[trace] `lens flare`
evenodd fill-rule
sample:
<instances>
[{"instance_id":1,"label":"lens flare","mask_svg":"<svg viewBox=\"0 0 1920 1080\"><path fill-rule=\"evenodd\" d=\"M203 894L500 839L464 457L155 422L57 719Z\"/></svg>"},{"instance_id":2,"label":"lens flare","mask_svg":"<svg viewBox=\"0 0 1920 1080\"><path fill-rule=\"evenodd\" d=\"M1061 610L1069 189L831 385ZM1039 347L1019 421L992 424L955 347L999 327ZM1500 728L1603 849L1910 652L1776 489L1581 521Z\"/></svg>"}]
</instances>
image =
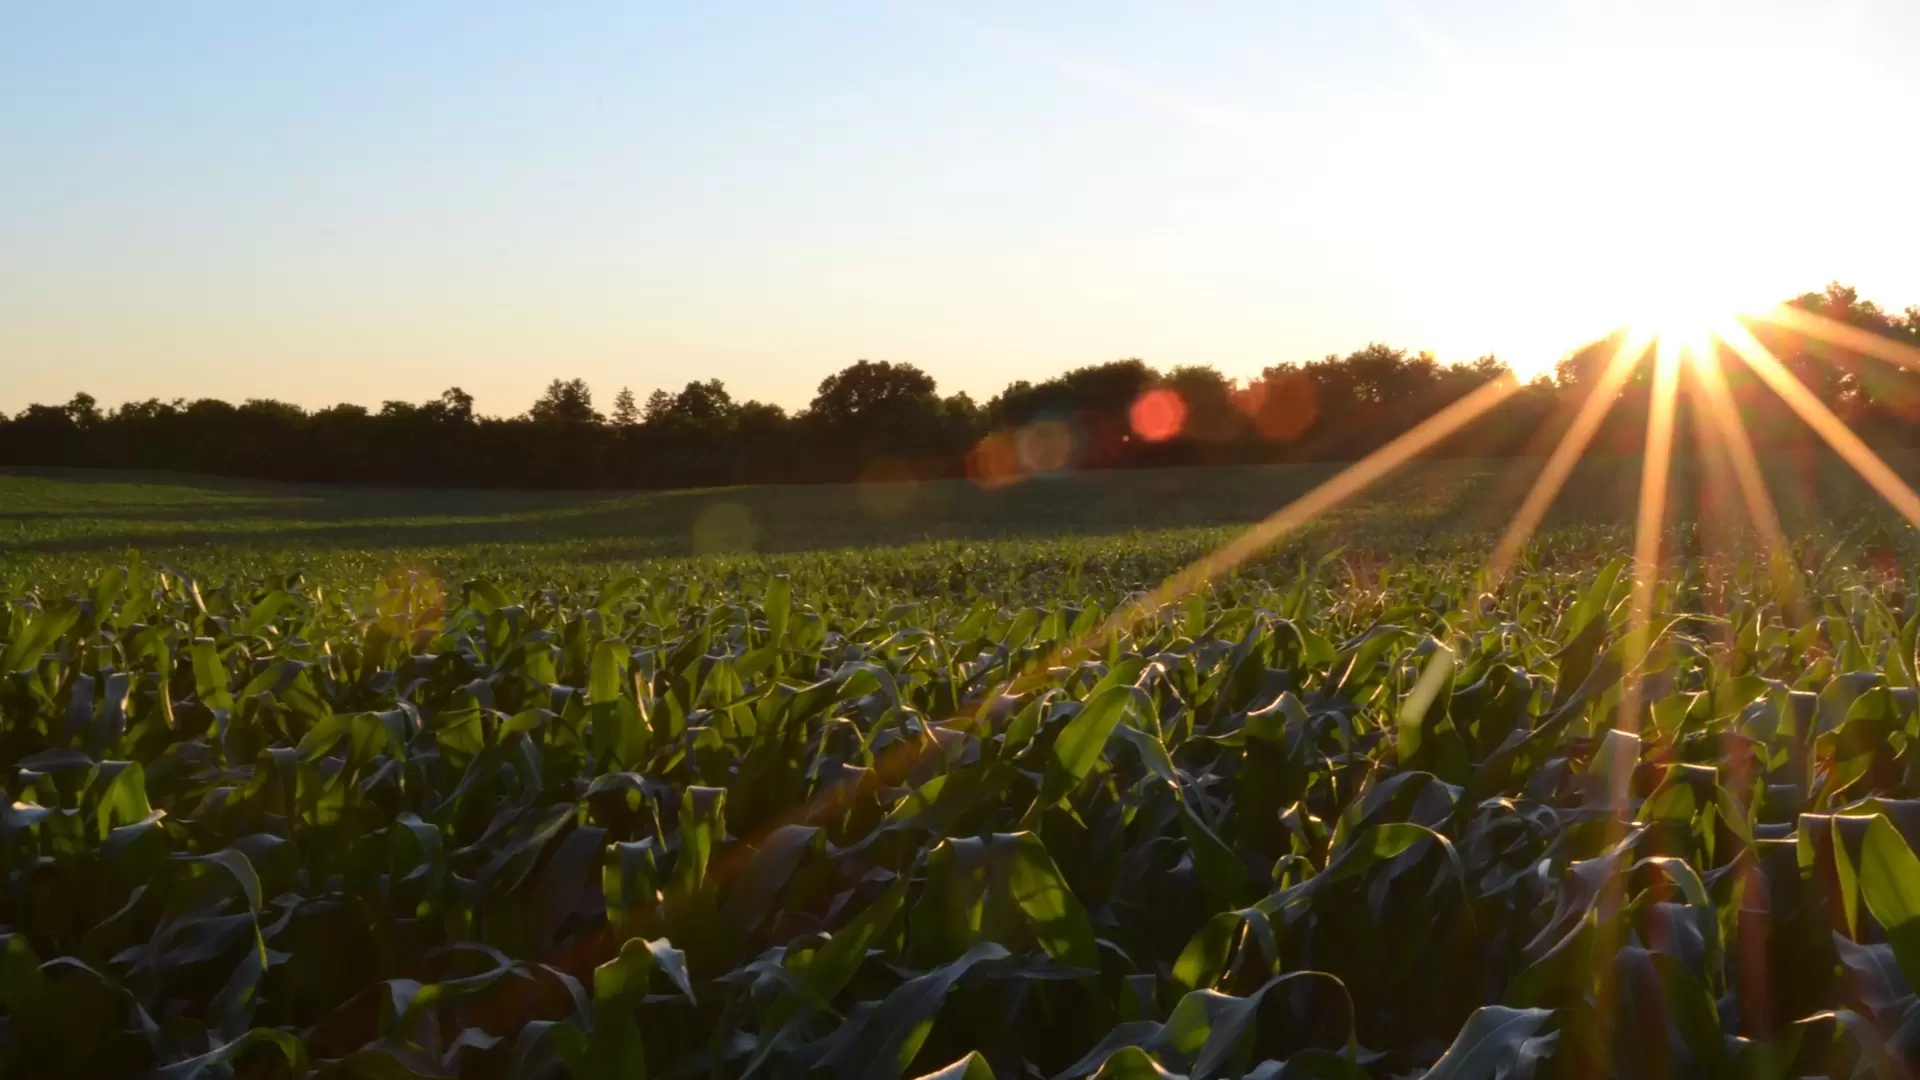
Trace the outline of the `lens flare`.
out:
<instances>
[{"instance_id":1,"label":"lens flare","mask_svg":"<svg viewBox=\"0 0 1920 1080\"><path fill-rule=\"evenodd\" d=\"M1742 325L1736 322L1724 328L1724 340L1766 384L1909 522L1920 527L1920 497L1856 434L1810 391Z\"/></svg>"},{"instance_id":2,"label":"lens flare","mask_svg":"<svg viewBox=\"0 0 1920 1080\"><path fill-rule=\"evenodd\" d=\"M1643 332L1630 332L1622 341L1552 454L1497 545L1488 570L1488 588L1497 586L1539 524L1650 343L1651 336Z\"/></svg>"},{"instance_id":3,"label":"lens flare","mask_svg":"<svg viewBox=\"0 0 1920 1080\"><path fill-rule=\"evenodd\" d=\"M991 491L1017 482L1021 477L1013 440L1003 433L992 433L977 443L967 455L965 466L968 478L977 486Z\"/></svg>"},{"instance_id":4,"label":"lens flare","mask_svg":"<svg viewBox=\"0 0 1920 1080\"><path fill-rule=\"evenodd\" d=\"M1761 320L1820 339L1847 349L1913 370L1920 370L1920 349L1887 338L1790 305L1782 305L1757 316Z\"/></svg>"},{"instance_id":5,"label":"lens flare","mask_svg":"<svg viewBox=\"0 0 1920 1080\"><path fill-rule=\"evenodd\" d=\"M1129 422L1133 434L1148 442L1166 441L1180 434L1187 421L1187 406L1178 393L1168 388L1157 388L1146 392L1134 401L1129 411Z\"/></svg>"},{"instance_id":6,"label":"lens flare","mask_svg":"<svg viewBox=\"0 0 1920 1080\"><path fill-rule=\"evenodd\" d=\"M1728 388L1715 342L1722 341L1908 520L1920 527L1920 498L1736 319L1718 319L1705 307L1687 304L1652 313L1631 324L1496 547L1488 574L1495 583L1508 571L1650 347L1655 359L1636 519L1629 618L1623 646L1624 678L1615 723L1629 732L1638 728L1645 691L1639 676L1651 647L1681 373L1690 371L1717 448L1726 452L1753 524L1760 531L1777 571L1792 568L1786 540L1751 443ZM1055 649L1045 660L1004 681L971 708L985 720L1056 666L1084 657L1111 635L1183 598L1374 483L1510 397L1520 386L1509 374L1481 387L1436 414L1113 613L1104 623ZM901 744L882 755L853 782L833 785L773 824L827 822L859 794L899 780L940 742L926 739ZM1892 342L1853 340L1857 331L1804 312L1762 317L1919 370L1920 352ZM1155 442L1178 434L1187 420L1185 405L1173 391L1159 388L1135 400L1128 419L1136 437ZM1023 463L1014 439L998 435L985 439L969 457L969 476L987 485L1019 476ZM717 871L722 876L739 870L738 857ZM1632 771L1624 768L1610 778L1623 786ZM1262 414L1259 401L1242 411Z\"/></svg>"},{"instance_id":7,"label":"lens flare","mask_svg":"<svg viewBox=\"0 0 1920 1080\"><path fill-rule=\"evenodd\" d=\"M1312 378L1304 372L1292 371L1257 380L1234 396L1234 404L1263 439L1278 442L1291 442L1301 437L1310 429L1317 414L1317 393Z\"/></svg>"},{"instance_id":8,"label":"lens flare","mask_svg":"<svg viewBox=\"0 0 1920 1080\"><path fill-rule=\"evenodd\" d=\"M1213 554L1196 561L1147 594L1117 611L1091 640L1102 640L1148 613L1177 600L1274 544L1277 540L1368 487L1513 395L1520 385L1509 372L1479 387L1242 533Z\"/></svg>"},{"instance_id":9,"label":"lens flare","mask_svg":"<svg viewBox=\"0 0 1920 1080\"><path fill-rule=\"evenodd\" d=\"M1648 650L1655 588L1659 575L1660 547L1670 475L1680 354L1679 346L1662 344L1657 351L1635 531L1634 566L1624 658L1630 673L1624 684L1616 724L1629 732L1637 731L1644 689L1637 670Z\"/></svg>"},{"instance_id":10,"label":"lens flare","mask_svg":"<svg viewBox=\"0 0 1920 1080\"><path fill-rule=\"evenodd\" d=\"M1766 549L1777 592L1786 603L1797 607L1801 601L1798 568L1792 561L1789 547L1751 442L1729 388L1716 351L1709 345L1707 351L1694 353L1687 367L1718 445L1727 452L1750 521L1759 532Z\"/></svg>"},{"instance_id":11,"label":"lens flare","mask_svg":"<svg viewBox=\"0 0 1920 1080\"><path fill-rule=\"evenodd\" d=\"M1067 469L1074 463L1075 436L1068 424L1061 420L1047 419L1033 422L1018 429L1012 437L1015 459L1023 472L1030 475L1056 473Z\"/></svg>"}]
</instances>

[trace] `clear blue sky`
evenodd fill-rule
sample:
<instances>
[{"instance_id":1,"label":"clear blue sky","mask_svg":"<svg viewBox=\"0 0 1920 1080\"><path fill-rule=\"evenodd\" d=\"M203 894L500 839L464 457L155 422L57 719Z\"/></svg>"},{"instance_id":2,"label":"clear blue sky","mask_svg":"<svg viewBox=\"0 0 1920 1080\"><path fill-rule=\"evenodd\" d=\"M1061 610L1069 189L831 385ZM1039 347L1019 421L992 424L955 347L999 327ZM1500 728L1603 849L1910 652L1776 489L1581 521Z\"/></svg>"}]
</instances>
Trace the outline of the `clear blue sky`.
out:
<instances>
[{"instance_id":1,"label":"clear blue sky","mask_svg":"<svg viewBox=\"0 0 1920 1080\"><path fill-rule=\"evenodd\" d=\"M1494 350L1527 371L1673 291L1701 304L1763 303L1840 277L1893 306L1919 302L1920 5L1909 0L1767 3L957 3L104 3L12 1L0 7L0 409L88 390L107 404L152 396L277 397L307 405L426 398L459 383L490 413L520 412L551 377L586 377L600 400L717 375L737 394L801 407L820 378L857 358L907 360L982 398L1013 379L1134 354L1157 364L1212 363L1232 375L1382 340L1457 360Z\"/></svg>"}]
</instances>

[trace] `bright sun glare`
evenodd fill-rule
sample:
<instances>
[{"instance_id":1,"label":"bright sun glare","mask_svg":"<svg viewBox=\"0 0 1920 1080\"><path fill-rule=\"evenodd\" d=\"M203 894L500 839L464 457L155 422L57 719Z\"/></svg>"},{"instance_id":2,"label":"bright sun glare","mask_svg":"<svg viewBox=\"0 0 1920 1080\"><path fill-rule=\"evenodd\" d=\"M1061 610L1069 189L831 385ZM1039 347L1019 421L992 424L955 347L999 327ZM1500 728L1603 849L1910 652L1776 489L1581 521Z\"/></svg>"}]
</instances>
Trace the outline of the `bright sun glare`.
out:
<instances>
[{"instance_id":1,"label":"bright sun glare","mask_svg":"<svg viewBox=\"0 0 1920 1080\"><path fill-rule=\"evenodd\" d=\"M1629 335L1640 335L1651 339L1660 351L1671 351L1700 363L1711 355L1712 342L1726 322L1734 316L1736 310L1728 305L1697 301L1689 297L1680 297L1649 307L1628 324Z\"/></svg>"},{"instance_id":2,"label":"bright sun glare","mask_svg":"<svg viewBox=\"0 0 1920 1080\"><path fill-rule=\"evenodd\" d=\"M1713 259L1675 251L1662 257L1675 263L1671 272L1647 271L1638 294L1629 296L1623 304L1627 337L1650 340L1658 349L1701 362L1713 355L1712 344L1752 300L1741 297L1725 283L1736 276L1730 268L1712 265Z\"/></svg>"}]
</instances>

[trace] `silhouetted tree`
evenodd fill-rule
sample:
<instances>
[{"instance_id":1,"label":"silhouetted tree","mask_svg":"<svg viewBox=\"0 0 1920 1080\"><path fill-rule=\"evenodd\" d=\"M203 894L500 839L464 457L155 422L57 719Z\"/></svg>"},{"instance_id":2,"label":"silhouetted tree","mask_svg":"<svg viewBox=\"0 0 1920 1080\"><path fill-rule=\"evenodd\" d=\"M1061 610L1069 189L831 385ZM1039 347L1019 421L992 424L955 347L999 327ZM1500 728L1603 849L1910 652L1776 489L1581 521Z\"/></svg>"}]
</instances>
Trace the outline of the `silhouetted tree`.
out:
<instances>
[{"instance_id":1,"label":"silhouetted tree","mask_svg":"<svg viewBox=\"0 0 1920 1080\"><path fill-rule=\"evenodd\" d=\"M990 427L1010 431L1045 419L1067 424L1073 435L1073 464L1083 467L1109 467L1139 462L1141 448L1131 443L1129 413L1134 403L1158 382L1159 375L1141 359L1131 358L1073 369L1037 384L1022 380L1014 383L986 403L983 417Z\"/></svg>"},{"instance_id":2,"label":"silhouetted tree","mask_svg":"<svg viewBox=\"0 0 1920 1080\"><path fill-rule=\"evenodd\" d=\"M1178 396L1184 410L1184 422L1180 435L1186 440L1204 443L1224 443L1237 438L1246 426L1246 417L1235 404L1236 384L1210 365L1186 365L1173 367L1161 382Z\"/></svg>"},{"instance_id":3,"label":"silhouetted tree","mask_svg":"<svg viewBox=\"0 0 1920 1080\"><path fill-rule=\"evenodd\" d=\"M735 411L735 404L721 379L689 382L677 395L656 389L650 396L643 417L650 424L711 424L729 417Z\"/></svg>"},{"instance_id":4,"label":"silhouetted tree","mask_svg":"<svg viewBox=\"0 0 1920 1080\"><path fill-rule=\"evenodd\" d=\"M99 422L102 416L96 400L92 395L81 392L75 394L66 407L66 411L77 428L85 430Z\"/></svg>"},{"instance_id":5,"label":"silhouetted tree","mask_svg":"<svg viewBox=\"0 0 1920 1080\"><path fill-rule=\"evenodd\" d=\"M633 394L629 388L623 387L616 396L611 418L614 424L623 428L632 426L639 422L640 415Z\"/></svg>"},{"instance_id":6,"label":"silhouetted tree","mask_svg":"<svg viewBox=\"0 0 1920 1080\"><path fill-rule=\"evenodd\" d=\"M794 417L772 404L736 400L719 379L689 381L679 391L654 390L640 406L625 388L615 399L612 425L601 421L584 380L553 380L523 416L502 418L475 415L472 397L456 386L425 402L385 401L374 411L349 403L313 411L273 399L129 401L106 412L84 392L59 405L32 404L0 423L0 464L178 469L277 479L363 483L529 487L680 486L843 479L867 475L956 474L996 434L1001 455L1038 425L1069 467L1130 467L1183 462L1357 458L1508 370L1496 356L1448 366L1432 355L1373 343L1343 356L1274 364L1242 385L1208 366L1178 366L1162 374L1137 357L1076 368L1042 381L1016 380L981 406L963 392L942 397L933 378L909 363L860 361L823 379L809 408ZM1791 306L1869 337L1837 342L1763 320L1752 331L1823 402L1872 443L1920 446L1920 375L1861 344L1880 338L1920 347L1920 306L1883 309L1838 283L1791 299ZM1451 454L1544 453L1626 339L1617 333L1569 352L1550 378L1536 378L1433 452ZM1731 392L1757 445L1808 451L1820 444L1798 417L1731 355L1723 357ZM1651 365L1642 363L1625 382L1592 444L1592 453L1637 452L1644 443ZM1154 441L1133 436L1130 412L1146 393L1160 390L1179 395L1186 422L1177 436ZM1678 445L1691 446L1692 405L1682 397Z\"/></svg>"},{"instance_id":7,"label":"silhouetted tree","mask_svg":"<svg viewBox=\"0 0 1920 1080\"><path fill-rule=\"evenodd\" d=\"M936 382L914 365L862 360L822 380L807 412L827 425L857 425L862 422L925 410L936 400Z\"/></svg>"},{"instance_id":8,"label":"silhouetted tree","mask_svg":"<svg viewBox=\"0 0 1920 1080\"><path fill-rule=\"evenodd\" d=\"M911 364L862 360L824 379L801 421L816 449L808 462L809 474L823 479L858 475L867 463L886 462L889 474L909 473L923 475L951 472L973 438L971 399L949 403L940 399L934 379Z\"/></svg>"},{"instance_id":9,"label":"silhouetted tree","mask_svg":"<svg viewBox=\"0 0 1920 1080\"><path fill-rule=\"evenodd\" d=\"M567 426L582 426L602 423L602 416L593 409L591 393L584 380L576 378L569 380L554 379L529 411L529 418L537 422Z\"/></svg>"},{"instance_id":10,"label":"silhouetted tree","mask_svg":"<svg viewBox=\"0 0 1920 1080\"><path fill-rule=\"evenodd\" d=\"M435 412L436 418L455 423L469 423L473 417L473 397L457 386L453 386L443 392L437 402L431 403L426 407Z\"/></svg>"}]
</instances>

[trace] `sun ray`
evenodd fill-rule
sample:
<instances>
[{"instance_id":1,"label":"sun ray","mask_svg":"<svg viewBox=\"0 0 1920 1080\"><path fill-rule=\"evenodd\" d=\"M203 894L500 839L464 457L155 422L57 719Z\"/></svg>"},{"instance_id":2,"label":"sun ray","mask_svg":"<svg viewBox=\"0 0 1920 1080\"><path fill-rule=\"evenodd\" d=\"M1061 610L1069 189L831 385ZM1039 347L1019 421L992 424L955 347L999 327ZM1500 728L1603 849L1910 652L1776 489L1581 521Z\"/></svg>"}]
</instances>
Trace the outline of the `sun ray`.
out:
<instances>
[{"instance_id":1,"label":"sun ray","mask_svg":"<svg viewBox=\"0 0 1920 1080\"><path fill-rule=\"evenodd\" d=\"M1799 575L1754 450L1715 353L1710 351L1692 353L1692 385L1700 391L1698 398L1718 438L1718 445L1728 456L1751 523L1759 531L1767 553L1775 587L1783 603L1795 608L1802 602Z\"/></svg>"},{"instance_id":2,"label":"sun ray","mask_svg":"<svg viewBox=\"0 0 1920 1080\"><path fill-rule=\"evenodd\" d=\"M1254 525L1219 550L1187 566L1156 589L1122 606L1097 628L1062 644L1022 674L1007 677L973 709L975 719L983 719L1004 700L1050 678L1050 669L1082 659L1110 637L1252 557L1285 535L1353 496L1512 396L1521 385L1509 372L1481 386ZM855 799L881 787L900 782L925 755L937 751L937 740L903 741L879 756L857 779L822 790L804 804L762 827L761 837L787 824L824 824L845 811ZM709 878L718 879L737 873L743 861L736 856L709 870Z\"/></svg>"},{"instance_id":3,"label":"sun ray","mask_svg":"<svg viewBox=\"0 0 1920 1080\"><path fill-rule=\"evenodd\" d=\"M1637 731L1644 687L1637 671L1650 643L1648 639L1655 588L1659 574L1660 548L1670 474L1680 351L1678 344L1662 343L1657 351L1643 460L1633 557L1634 570L1624 656L1630 674L1624 683L1616 724L1628 731Z\"/></svg>"},{"instance_id":4,"label":"sun ray","mask_svg":"<svg viewBox=\"0 0 1920 1080\"><path fill-rule=\"evenodd\" d=\"M1737 551L1741 539L1737 525L1728 519L1733 512L1721 493L1737 490L1729 453L1724 442L1709 423L1695 422L1691 427L1697 475L1693 487L1695 526L1701 542L1702 555L1701 568L1705 580L1708 615L1719 616L1728 614L1722 601L1728 584L1733 578L1724 559L1713 557ZM1687 380L1683 363L1682 401L1692 407L1695 415L1702 415L1705 410L1697 380ZM1731 627L1716 627L1722 646L1732 647Z\"/></svg>"},{"instance_id":5,"label":"sun ray","mask_svg":"<svg viewBox=\"0 0 1920 1080\"><path fill-rule=\"evenodd\" d=\"M1508 372L1466 395L1255 525L1212 554L1194 562L1155 589L1116 611L1095 635L1093 640L1102 640L1145 615L1175 601L1269 547L1280 538L1366 488L1515 393L1521 384Z\"/></svg>"},{"instance_id":6,"label":"sun ray","mask_svg":"<svg viewBox=\"0 0 1920 1080\"><path fill-rule=\"evenodd\" d=\"M1488 571L1488 589L1496 587L1504 578L1522 548L1538 526L1652 339L1643 331L1630 331L1614 354L1535 481L1495 549Z\"/></svg>"},{"instance_id":7,"label":"sun ray","mask_svg":"<svg viewBox=\"0 0 1920 1080\"><path fill-rule=\"evenodd\" d=\"M1008 678L978 706L982 715L1007 695L1019 693L1050 669L1084 655L1103 641L1248 560L1280 539L1376 482L1511 396L1520 385L1510 375L1481 387L1255 525L1217 551L1187 566L1154 590L1121 607L1096 630L1064 645L1023 675ZM1682 341L1694 342L1670 331L1658 348L1636 524L1633 585L1625 645L1629 671L1638 668L1647 650L1671 467ZM1534 531L1641 358L1658 340L1654 330L1636 329L1628 333L1576 413L1497 547L1489 578L1497 583ZM1908 517L1920 524L1920 499L1747 333L1728 331L1727 342ZM1785 539L1748 438L1734 408L1722 374L1705 357L1695 362L1711 419L1724 438L1743 497L1772 553L1785 549ZM839 812L856 793L904 775L932 746L904 744L883 756L858 784L824 791L786 820L821 822ZM1637 729L1644 690L1637 676L1626 679L1617 720L1627 730Z\"/></svg>"},{"instance_id":8,"label":"sun ray","mask_svg":"<svg viewBox=\"0 0 1920 1080\"><path fill-rule=\"evenodd\" d=\"M1920 497L1856 434L1810 391L1759 341L1741 323L1733 322L1721 331L1722 338L1768 386L1909 522L1920 527Z\"/></svg>"},{"instance_id":9,"label":"sun ray","mask_svg":"<svg viewBox=\"0 0 1920 1080\"><path fill-rule=\"evenodd\" d=\"M1920 371L1920 349L1902 343L1800 308L1784 304L1755 317L1779 326L1820 338L1824 341L1910 369Z\"/></svg>"}]
</instances>

